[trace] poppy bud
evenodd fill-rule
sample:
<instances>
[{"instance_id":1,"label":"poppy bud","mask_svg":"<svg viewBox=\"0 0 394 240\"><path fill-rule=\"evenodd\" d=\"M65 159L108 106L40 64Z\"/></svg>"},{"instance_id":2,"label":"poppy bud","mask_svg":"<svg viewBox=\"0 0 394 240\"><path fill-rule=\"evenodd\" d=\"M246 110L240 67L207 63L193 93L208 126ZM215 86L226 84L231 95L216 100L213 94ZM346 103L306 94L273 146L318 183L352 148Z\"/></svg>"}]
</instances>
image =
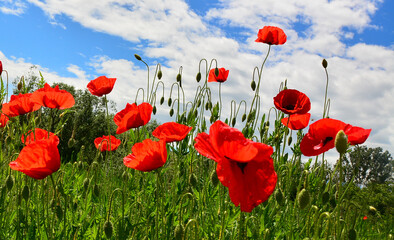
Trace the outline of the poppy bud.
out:
<instances>
[{"instance_id":1,"label":"poppy bud","mask_svg":"<svg viewBox=\"0 0 394 240\"><path fill-rule=\"evenodd\" d=\"M340 154L345 154L348 147L348 140L347 135L343 132L345 131L341 130L337 133L335 140L335 146L337 150Z\"/></svg>"},{"instance_id":2,"label":"poppy bud","mask_svg":"<svg viewBox=\"0 0 394 240\"><path fill-rule=\"evenodd\" d=\"M179 72L176 77L176 81L180 83L181 81L181 75Z\"/></svg>"},{"instance_id":3,"label":"poppy bud","mask_svg":"<svg viewBox=\"0 0 394 240\"><path fill-rule=\"evenodd\" d=\"M178 224L180 225L177 225L174 231L174 239L177 240L181 240L183 239L184 229L182 225L183 224Z\"/></svg>"},{"instance_id":4,"label":"poppy bud","mask_svg":"<svg viewBox=\"0 0 394 240\"><path fill-rule=\"evenodd\" d=\"M208 101L205 105L205 110L208 110L209 109L209 105Z\"/></svg>"},{"instance_id":5,"label":"poppy bud","mask_svg":"<svg viewBox=\"0 0 394 240\"><path fill-rule=\"evenodd\" d=\"M210 100L208 103L208 108L211 109L212 109L212 102Z\"/></svg>"},{"instance_id":6,"label":"poppy bud","mask_svg":"<svg viewBox=\"0 0 394 240\"><path fill-rule=\"evenodd\" d=\"M29 185L25 185L22 191L22 196L24 200L25 198L25 201L27 201L30 195L30 190L28 186Z\"/></svg>"},{"instance_id":7,"label":"poppy bud","mask_svg":"<svg viewBox=\"0 0 394 240\"><path fill-rule=\"evenodd\" d=\"M198 112L196 108L195 111L193 113L194 118L197 118Z\"/></svg>"},{"instance_id":8,"label":"poppy bud","mask_svg":"<svg viewBox=\"0 0 394 240\"><path fill-rule=\"evenodd\" d=\"M228 124L228 118L225 119L225 124L229 125Z\"/></svg>"},{"instance_id":9,"label":"poppy bud","mask_svg":"<svg viewBox=\"0 0 394 240\"><path fill-rule=\"evenodd\" d=\"M143 59L137 54L134 54L135 58L140 61Z\"/></svg>"},{"instance_id":10,"label":"poppy bud","mask_svg":"<svg viewBox=\"0 0 394 240\"><path fill-rule=\"evenodd\" d=\"M156 106L153 106L152 112L155 116L157 110Z\"/></svg>"},{"instance_id":11,"label":"poppy bud","mask_svg":"<svg viewBox=\"0 0 394 240\"><path fill-rule=\"evenodd\" d=\"M58 219L61 220L63 216L63 211L60 205L56 205L55 212Z\"/></svg>"},{"instance_id":12,"label":"poppy bud","mask_svg":"<svg viewBox=\"0 0 394 240\"><path fill-rule=\"evenodd\" d=\"M1 60L0 62L0 74L1 74L3 70L3 66Z\"/></svg>"},{"instance_id":13,"label":"poppy bud","mask_svg":"<svg viewBox=\"0 0 394 240\"><path fill-rule=\"evenodd\" d=\"M199 82L200 82L201 78L201 74L199 71L196 76L196 81Z\"/></svg>"},{"instance_id":14,"label":"poppy bud","mask_svg":"<svg viewBox=\"0 0 394 240\"><path fill-rule=\"evenodd\" d=\"M108 220L109 221L106 221L103 228L104 228L104 232L107 238L110 239L112 237L113 231L113 227L112 222Z\"/></svg>"},{"instance_id":15,"label":"poppy bud","mask_svg":"<svg viewBox=\"0 0 394 240\"><path fill-rule=\"evenodd\" d=\"M268 126L269 128L270 123L268 120L266 123L267 128Z\"/></svg>"},{"instance_id":16,"label":"poppy bud","mask_svg":"<svg viewBox=\"0 0 394 240\"><path fill-rule=\"evenodd\" d=\"M214 117L212 115L210 118L210 123L212 124L214 121Z\"/></svg>"},{"instance_id":17,"label":"poppy bud","mask_svg":"<svg viewBox=\"0 0 394 240\"><path fill-rule=\"evenodd\" d=\"M332 196L329 201L330 204L332 208L335 208L337 204L336 205L336 201L335 197Z\"/></svg>"},{"instance_id":18,"label":"poppy bud","mask_svg":"<svg viewBox=\"0 0 394 240\"><path fill-rule=\"evenodd\" d=\"M93 188L93 194L97 197L99 197L100 192L99 187L96 183Z\"/></svg>"},{"instance_id":19,"label":"poppy bud","mask_svg":"<svg viewBox=\"0 0 394 240\"><path fill-rule=\"evenodd\" d=\"M172 117L174 113L174 109L172 108L171 108L169 113L171 117Z\"/></svg>"},{"instance_id":20,"label":"poppy bud","mask_svg":"<svg viewBox=\"0 0 394 240\"><path fill-rule=\"evenodd\" d=\"M353 228L349 230L348 235L348 239L351 240L356 240L357 238L357 231L356 233L355 228L354 230Z\"/></svg>"},{"instance_id":21,"label":"poppy bud","mask_svg":"<svg viewBox=\"0 0 394 240\"><path fill-rule=\"evenodd\" d=\"M328 64L328 63L325 58L324 60L323 58L322 62L322 66L325 68L327 68Z\"/></svg>"},{"instance_id":22,"label":"poppy bud","mask_svg":"<svg viewBox=\"0 0 394 240\"><path fill-rule=\"evenodd\" d=\"M68 147L71 148L75 145L75 141L76 142L74 138L70 138L68 142Z\"/></svg>"},{"instance_id":23,"label":"poppy bud","mask_svg":"<svg viewBox=\"0 0 394 240\"><path fill-rule=\"evenodd\" d=\"M201 106L201 99L199 99L197 103L197 108Z\"/></svg>"},{"instance_id":24,"label":"poppy bud","mask_svg":"<svg viewBox=\"0 0 394 240\"><path fill-rule=\"evenodd\" d=\"M216 67L214 72L216 77L220 76L219 75L219 69Z\"/></svg>"},{"instance_id":25,"label":"poppy bud","mask_svg":"<svg viewBox=\"0 0 394 240\"><path fill-rule=\"evenodd\" d=\"M128 181L129 179L129 175L127 171L124 171L122 174L122 178L124 181Z\"/></svg>"},{"instance_id":26,"label":"poppy bud","mask_svg":"<svg viewBox=\"0 0 394 240\"><path fill-rule=\"evenodd\" d=\"M90 179L89 178L85 178L83 182L83 186L85 193L87 191L90 183Z\"/></svg>"},{"instance_id":27,"label":"poppy bud","mask_svg":"<svg viewBox=\"0 0 394 240\"><path fill-rule=\"evenodd\" d=\"M196 188L197 184L197 179L194 173L192 173L189 177L189 183L192 187Z\"/></svg>"},{"instance_id":28,"label":"poppy bud","mask_svg":"<svg viewBox=\"0 0 394 240\"><path fill-rule=\"evenodd\" d=\"M14 177L12 175L8 175L7 179L6 180L6 185L9 192L13 187L14 183Z\"/></svg>"},{"instance_id":29,"label":"poppy bud","mask_svg":"<svg viewBox=\"0 0 394 240\"><path fill-rule=\"evenodd\" d=\"M214 169L211 174L210 177L211 181L213 186L216 187L219 181L216 170Z\"/></svg>"},{"instance_id":30,"label":"poppy bud","mask_svg":"<svg viewBox=\"0 0 394 240\"><path fill-rule=\"evenodd\" d=\"M159 80L162 78L162 72L163 71L159 70L157 76Z\"/></svg>"},{"instance_id":31,"label":"poppy bud","mask_svg":"<svg viewBox=\"0 0 394 240\"><path fill-rule=\"evenodd\" d=\"M172 98L170 97L168 100L168 106L171 106L172 102Z\"/></svg>"},{"instance_id":32,"label":"poppy bud","mask_svg":"<svg viewBox=\"0 0 394 240\"><path fill-rule=\"evenodd\" d=\"M310 201L310 195L308 191L308 190L304 189L306 188L303 189L298 193L297 200L299 207L302 211L304 209L309 205Z\"/></svg>"},{"instance_id":33,"label":"poppy bud","mask_svg":"<svg viewBox=\"0 0 394 240\"><path fill-rule=\"evenodd\" d=\"M282 191L281 192L280 188L277 188L275 191L275 192L274 196L278 204L281 205L284 203L284 197Z\"/></svg>"},{"instance_id":34,"label":"poppy bud","mask_svg":"<svg viewBox=\"0 0 394 240\"><path fill-rule=\"evenodd\" d=\"M236 123L236 118L233 118L232 121L232 127L234 127Z\"/></svg>"},{"instance_id":35,"label":"poppy bud","mask_svg":"<svg viewBox=\"0 0 394 240\"><path fill-rule=\"evenodd\" d=\"M292 137L291 135L288 139L288 146L290 146L292 142Z\"/></svg>"},{"instance_id":36,"label":"poppy bud","mask_svg":"<svg viewBox=\"0 0 394 240\"><path fill-rule=\"evenodd\" d=\"M256 82L253 80L251 83L251 87L254 92L256 88Z\"/></svg>"},{"instance_id":37,"label":"poppy bud","mask_svg":"<svg viewBox=\"0 0 394 240\"><path fill-rule=\"evenodd\" d=\"M246 117L246 113L244 113L242 117L242 122L244 122L245 121L247 116Z\"/></svg>"},{"instance_id":38,"label":"poppy bud","mask_svg":"<svg viewBox=\"0 0 394 240\"><path fill-rule=\"evenodd\" d=\"M23 82L19 82L17 85L18 92L19 91L21 91L23 86L22 83Z\"/></svg>"},{"instance_id":39,"label":"poppy bud","mask_svg":"<svg viewBox=\"0 0 394 240\"><path fill-rule=\"evenodd\" d=\"M164 102L165 101L164 97L165 96L161 97L160 101L160 105L162 105Z\"/></svg>"},{"instance_id":40,"label":"poppy bud","mask_svg":"<svg viewBox=\"0 0 394 240\"><path fill-rule=\"evenodd\" d=\"M324 205L329 202L330 197L329 193L326 191L324 193L323 191L322 198L322 204Z\"/></svg>"}]
</instances>

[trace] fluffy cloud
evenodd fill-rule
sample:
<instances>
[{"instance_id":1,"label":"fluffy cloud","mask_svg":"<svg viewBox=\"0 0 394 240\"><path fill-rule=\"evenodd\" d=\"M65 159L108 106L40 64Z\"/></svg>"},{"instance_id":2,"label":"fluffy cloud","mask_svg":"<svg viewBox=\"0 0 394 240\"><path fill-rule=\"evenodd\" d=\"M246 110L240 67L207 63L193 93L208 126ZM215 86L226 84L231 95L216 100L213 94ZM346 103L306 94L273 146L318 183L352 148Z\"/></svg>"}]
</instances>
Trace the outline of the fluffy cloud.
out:
<instances>
[{"instance_id":1,"label":"fluffy cloud","mask_svg":"<svg viewBox=\"0 0 394 240\"><path fill-rule=\"evenodd\" d=\"M67 1L55 0L29 0L29 2L41 8L49 17L52 22L62 25L57 16L66 16L85 27L97 31L121 37L135 44L140 44L144 56L155 59L164 59L162 68L167 97L181 65L187 102L193 96L197 85L195 78L201 58L211 59L216 57L219 66L230 70L229 79L222 87L225 117L229 116L230 101L233 99L250 101L253 95L250 86L254 66L260 66L267 52L268 45L254 42L258 29L265 25L275 25L283 28L288 36L288 42L282 46L273 46L262 76L262 113L267 112L273 106L272 97L276 95L281 81L288 80L288 86L304 92L312 99L312 117L316 120L321 118L325 87L325 74L321 64L322 57L327 58L329 65L329 95L331 102L330 116L361 127L373 129L371 137L367 140L367 145L382 146L394 153L394 123L392 99L394 95L394 83L390 80L394 77L393 61L394 51L385 47L362 44L347 46L342 39L352 38L354 31L361 31L371 26L371 17L376 11L380 1L370 0L308 0L304 1L290 0L283 1L269 0L222 0L216 8L212 8L203 16L196 14L183 0L164 0L124 1L104 0L97 1L71 0ZM94 67L99 75L118 78L112 97L118 104L118 109L122 109L126 102L133 102L138 88L146 88L147 80L147 71L133 59L118 59L113 56L97 56L88 63L89 67ZM77 78L60 78L71 84L76 83L85 88L89 76L81 67L70 65L68 70L75 74ZM241 29L242 40L229 37L226 29ZM217 99L217 85L211 84L215 102ZM305 28L302 33L297 31L295 26L301 24ZM200 71L207 71L204 60ZM156 66L150 66L152 76ZM84 80L78 82L77 77Z\"/></svg>"}]
</instances>

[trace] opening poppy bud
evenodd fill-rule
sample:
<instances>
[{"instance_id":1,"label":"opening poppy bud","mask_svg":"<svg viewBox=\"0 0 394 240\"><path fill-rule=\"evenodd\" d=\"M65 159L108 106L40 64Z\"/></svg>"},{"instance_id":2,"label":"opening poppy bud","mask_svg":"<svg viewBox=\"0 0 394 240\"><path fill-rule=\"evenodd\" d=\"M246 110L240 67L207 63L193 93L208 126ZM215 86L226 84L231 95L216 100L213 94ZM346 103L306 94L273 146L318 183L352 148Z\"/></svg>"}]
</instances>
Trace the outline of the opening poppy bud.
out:
<instances>
[{"instance_id":1,"label":"opening poppy bud","mask_svg":"<svg viewBox=\"0 0 394 240\"><path fill-rule=\"evenodd\" d=\"M199 71L196 76L196 81L199 82L200 82L201 78L201 74Z\"/></svg>"},{"instance_id":2,"label":"opening poppy bud","mask_svg":"<svg viewBox=\"0 0 394 240\"><path fill-rule=\"evenodd\" d=\"M232 127L234 127L236 123L236 118L233 118L232 121Z\"/></svg>"},{"instance_id":3,"label":"opening poppy bud","mask_svg":"<svg viewBox=\"0 0 394 240\"><path fill-rule=\"evenodd\" d=\"M216 170L215 169L211 172L210 177L211 181L213 186L216 187L218 185L219 181Z\"/></svg>"},{"instance_id":4,"label":"opening poppy bud","mask_svg":"<svg viewBox=\"0 0 394 240\"><path fill-rule=\"evenodd\" d=\"M99 197L100 192L99 187L96 183L93 188L93 192L94 196Z\"/></svg>"},{"instance_id":5,"label":"opening poppy bud","mask_svg":"<svg viewBox=\"0 0 394 240\"><path fill-rule=\"evenodd\" d=\"M169 113L171 117L172 117L174 113L174 109L172 108L171 108Z\"/></svg>"},{"instance_id":6,"label":"opening poppy bud","mask_svg":"<svg viewBox=\"0 0 394 240\"><path fill-rule=\"evenodd\" d=\"M256 82L253 80L251 83L251 87L254 92L256 88Z\"/></svg>"},{"instance_id":7,"label":"opening poppy bud","mask_svg":"<svg viewBox=\"0 0 394 240\"><path fill-rule=\"evenodd\" d=\"M134 54L135 58L140 61L143 59L137 54Z\"/></svg>"},{"instance_id":8,"label":"opening poppy bud","mask_svg":"<svg viewBox=\"0 0 394 240\"><path fill-rule=\"evenodd\" d=\"M22 191L22 196L25 201L27 201L29 198L30 194L30 190L28 186L29 185L25 185Z\"/></svg>"},{"instance_id":9,"label":"opening poppy bud","mask_svg":"<svg viewBox=\"0 0 394 240\"><path fill-rule=\"evenodd\" d=\"M325 68L327 68L328 64L328 63L325 58L324 60L323 58L322 62L322 66Z\"/></svg>"},{"instance_id":10,"label":"opening poppy bud","mask_svg":"<svg viewBox=\"0 0 394 240\"><path fill-rule=\"evenodd\" d=\"M176 77L176 81L179 82L181 82L181 74L178 73Z\"/></svg>"},{"instance_id":11,"label":"opening poppy bud","mask_svg":"<svg viewBox=\"0 0 394 240\"><path fill-rule=\"evenodd\" d=\"M282 191L281 192L280 188L277 188L275 191L275 192L274 196L278 204L281 205L284 203L284 197Z\"/></svg>"},{"instance_id":12,"label":"opening poppy bud","mask_svg":"<svg viewBox=\"0 0 394 240\"><path fill-rule=\"evenodd\" d=\"M310 201L310 196L309 191L304 188L298 193L297 200L299 207L302 210L306 208L309 205Z\"/></svg>"},{"instance_id":13,"label":"opening poppy bud","mask_svg":"<svg viewBox=\"0 0 394 240\"><path fill-rule=\"evenodd\" d=\"M190 175L189 178L189 183L192 187L196 188L197 184L197 179L194 173Z\"/></svg>"},{"instance_id":14,"label":"opening poppy bud","mask_svg":"<svg viewBox=\"0 0 394 240\"><path fill-rule=\"evenodd\" d=\"M162 78L162 72L163 71L159 70L157 76L159 80Z\"/></svg>"},{"instance_id":15,"label":"opening poppy bud","mask_svg":"<svg viewBox=\"0 0 394 240\"><path fill-rule=\"evenodd\" d=\"M288 146L290 146L292 142L292 137L291 135L288 139Z\"/></svg>"},{"instance_id":16,"label":"opening poppy bud","mask_svg":"<svg viewBox=\"0 0 394 240\"><path fill-rule=\"evenodd\" d=\"M85 178L83 183L83 187L85 192L87 191L90 183L90 179L89 178Z\"/></svg>"},{"instance_id":17,"label":"opening poppy bud","mask_svg":"<svg viewBox=\"0 0 394 240\"><path fill-rule=\"evenodd\" d=\"M337 133L335 140L335 146L337 150L340 154L345 154L348 147L348 140L347 135L343 132L345 131L341 130Z\"/></svg>"},{"instance_id":18,"label":"opening poppy bud","mask_svg":"<svg viewBox=\"0 0 394 240\"><path fill-rule=\"evenodd\" d=\"M171 106L172 102L172 98L170 97L168 100L168 106Z\"/></svg>"},{"instance_id":19,"label":"opening poppy bud","mask_svg":"<svg viewBox=\"0 0 394 240\"><path fill-rule=\"evenodd\" d=\"M244 122L245 121L247 116L245 112L242 117L242 122Z\"/></svg>"},{"instance_id":20,"label":"opening poppy bud","mask_svg":"<svg viewBox=\"0 0 394 240\"><path fill-rule=\"evenodd\" d=\"M330 198L330 196L328 192L326 190L322 195L322 203L323 205L327 204Z\"/></svg>"},{"instance_id":21,"label":"opening poppy bud","mask_svg":"<svg viewBox=\"0 0 394 240\"><path fill-rule=\"evenodd\" d=\"M220 76L219 75L219 69L216 67L214 72L216 77Z\"/></svg>"},{"instance_id":22,"label":"opening poppy bud","mask_svg":"<svg viewBox=\"0 0 394 240\"><path fill-rule=\"evenodd\" d=\"M113 231L113 227L112 222L108 220L108 222L107 220L104 224L104 232L107 238L110 239L112 237Z\"/></svg>"},{"instance_id":23,"label":"opening poppy bud","mask_svg":"<svg viewBox=\"0 0 394 240\"><path fill-rule=\"evenodd\" d=\"M183 239L184 229L182 225L180 224L178 225L177 225L174 231L174 239L177 240L181 240Z\"/></svg>"},{"instance_id":24,"label":"opening poppy bud","mask_svg":"<svg viewBox=\"0 0 394 240\"><path fill-rule=\"evenodd\" d=\"M162 105L163 104L165 100L164 97L161 97L160 101L160 105Z\"/></svg>"},{"instance_id":25,"label":"opening poppy bud","mask_svg":"<svg viewBox=\"0 0 394 240\"><path fill-rule=\"evenodd\" d=\"M348 233L348 239L351 240L356 240L357 238L357 233L355 229L350 229Z\"/></svg>"},{"instance_id":26,"label":"opening poppy bud","mask_svg":"<svg viewBox=\"0 0 394 240\"><path fill-rule=\"evenodd\" d=\"M153 106L152 112L155 116L157 110L156 106Z\"/></svg>"},{"instance_id":27,"label":"opening poppy bud","mask_svg":"<svg viewBox=\"0 0 394 240\"><path fill-rule=\"evenodd\" d=\"M14 177L12 175L8 175L7 179L6 180L6 186L9 192L13 187L14 183Z\"/></svg>"}]
</instances>

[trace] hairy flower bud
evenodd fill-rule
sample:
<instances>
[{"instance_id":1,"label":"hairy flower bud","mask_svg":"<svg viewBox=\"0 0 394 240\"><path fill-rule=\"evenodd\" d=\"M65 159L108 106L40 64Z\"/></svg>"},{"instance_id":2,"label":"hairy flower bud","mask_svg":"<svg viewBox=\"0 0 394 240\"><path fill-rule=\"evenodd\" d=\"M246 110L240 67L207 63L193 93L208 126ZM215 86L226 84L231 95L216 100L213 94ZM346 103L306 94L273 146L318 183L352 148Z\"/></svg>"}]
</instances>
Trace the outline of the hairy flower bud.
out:
<instances>
[{"instance_id":1,"label":"hairy flower bud","mask_svg":"<svg viewBox=\"0 0 394 240\"><path fill-rule=\"evenodd\" d=\"M174 239L177 240L181 240L183 239L184 229L182 225L180 224L176 226L174 232Z\"/></svg>"},{"instance_id":2,"label":"hairy flower bud","mask_svg":"<svg viewBox=\"0 0 394 240\"><path fill-rule=\"evenodd\" d=\"M304 209L309 205L310 201L310 195L308 190L304 189L303 189L298 193L297 200L298 204L300 209L302 210Z\"/></svg>"},{"instance_id":3,"label":"hairy flower bud","mask_svg":"<svg viewBox=\"0 0 394 240\"><path fill-rule=\"evenodd\" d=\"M256 88L256 82L253 80L251 83L251 87L254 92Z\"/></svg>"},{"instance_id":4,"label":"hairy flower bud","mask_svg":"<svg viewBox=\"0 0 394 240\"><path fill-rule=\"evenodd\" d=\"M152 113L155 115L157 111L156 104L154 107L153 105Z\"/></svg>"},{"instance_id":5,"label":"hairy flower bud","mask_svg":"<svg viewBox=\"0 0 394 240\"><path fill-rule=\"evenodd\" d=\"M242 116L242 122L244 122L245 121L247 116L245 112Z\"/></svg>"},{"instance_id":6,"label":"hairy flower bud","mask_svg":"<svg viewBox=\"0 0 394 240\"><path fill-rule=\"evenodd\" d=\"M275 191L274 196L278 204L281 205L284 203L284 197L282 191L281 192L280 188L277 188Z\"/></svg>"},{"instance_id":7,"label":"hairy flower bud","mask_svg":"<svg viewBox=\"0 0 394 240\"><path fill-rule=\"evenodd\" d=\"M169 114L171 117L172 117L174 113L174 109L172 108L171 107Z\"/></svg>"},{"instance_id":8,"label":"hairy flower bud","mask_svg":"<svg viewBox=\"0 0 394 240\"><path fill-rule=\"evenodd\" d=\"M162 78L162 72L163 71L159 70L157 76L159 80Z\"/></svg>"},{"instance_id":9,"label":"hairy flower bud","mask_svg":"<svg viewBox=\"0 0 394 240\"><path fill-rule=\"evenodd\" d=\"M8 177L6 179L6 185L9 192L13 187L14 183L14 177L12 175L8 175Z\"/></svg>"},{"instance_id":10,"label":"hairy flower bud","mask_svg":"<svg viewBox=\"0 0 394 240\"><path fill-rule=\"evenodd\" d=\"M143 59L137 54L134 54L135 58L140 61Z\"/></svg>"},{"instance_id":11,"label":"hairy flower bud","mask_svg":"<svg viewBox=\"0 0 394 240\"><path fill-rule=\"evenodd\" d=\"M324 60L323 58L322 62L322 66L325 68L327 68L328 64L328 63L325 58Z\"/></svg>"},{"instance_id":12,"label":"hairy flower bud","mask_svg":"<svg viewBox=\"0 0 394 240\"><path fill-rule=\"evenodd\" d=\"M104 228L104 232L107 238L110 239L112 237L113 231L113 227L112 222L108 220L108 222L107 220L104 224L103 230Z\"/></svg>"},{"instance_id":13,"label":"hairy flower bud","mask_svg":"<svg viewBox=\"0 0 394 240\"><path fill-rule=\"evenodd\" d=\"M28 185L25 185L23 188L22 192L22 196L25 201L27 201L29 199L30 195L30 190Z\"/></svg>"},{"instance_id":14,"label":"hairy flower bud","mask_svg":"<svg viewBox=\"0 0 394 240\"><path fill-rule=\"evenodd\" d=\"M236 118L233 118L232 121L232 127L234 127L236 123Z\"/></svg>"},{"instance_id":15,"label":"hairy flower bud","mask_svg":"<svg viewBox=\"0 0 394 240\"><path fill-rule=\"evenodd\" d=\"M165 101L164 97L165 96L161 97L160 101L160 105L162 105L164 102Z\"/></svg>"},{"instance_id":16,"label":"hairy flower bud","mask_svg":"<svg viewBox=\"0 0 394 240\"><path fill-rule=\"evenodd\" d=\"M201 72L198 72L196 76L196 81L199 82L200 82L201 78Z\"/></svg>"},{"instance_id":17,"label":"hairy flower bud","mask_svg":"<svg viewBox=\"0 0 394 240\"><path fill-rule=\"evenodd\" d=\"M215 169L211 172L210 177L211 181L213 186L216 187L219 182L219 181L216 170Z\"/></svg>"},{"instance_id":18,"label":"hairy flower bud","mask_svg":"<svg viewBox=\"0 0 394 240\"><path fill-rule=\"evenodd\" d=\"M340 154L342 154L346 153L348 146L348 140L347 135L343 132L345 131L341 130L337 133L335 140L335 146L337 150Z\"/></svg>"}]
</instances>

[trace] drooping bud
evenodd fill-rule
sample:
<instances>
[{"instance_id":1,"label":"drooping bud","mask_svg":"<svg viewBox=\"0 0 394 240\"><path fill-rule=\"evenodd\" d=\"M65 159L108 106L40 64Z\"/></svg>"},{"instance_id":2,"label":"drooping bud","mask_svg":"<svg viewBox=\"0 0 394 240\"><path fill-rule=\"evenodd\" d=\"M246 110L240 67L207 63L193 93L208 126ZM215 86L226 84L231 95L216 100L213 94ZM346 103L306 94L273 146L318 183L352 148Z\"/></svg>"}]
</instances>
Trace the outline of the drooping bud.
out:
<instances>
[{"instance_id":1,"label":"drooping bud","mask_svg":"<svg viewBox=\"0 0 394 240\"><path fill-rule=\"evenodd\" d=\"M288 146L290 146L292 142L292 137L291 135L288 139Z\"/></svg>"},{"instance_id":2,"label":"drooping bud","mask_svg":"<svg viewBox=\"0 0 394 240\"><path fill-rule=\"evenodd\" d=\"M112 237L113 231L113 227L112 222L108 220L108 222L107 220L104 224L103 230L104 228L104 232L107 238L110 239Z\"/></svg>"},{"instance_id":3,"label":"drooping bud","mask_svg":"<svg viewBox=\"0 0 394 240\"><path fill-rule=\"evenodd\" d=\"M201 99L199 99L197 103L197 108L201 106Z\"/></svg>"},{"instance_id":4,"label":"drooping bud","mask_svg":"<svg viewBox=\"0 0 394 240\"><path fill-rule=\"evenodd\" d=\"M168 100L168 106L171 106L172 102L172 98L170 97Z\"/></svg>"},{"instance_id":5,"label":"drooping bud","mask_svg":"<svg viewBox=\"0 0 394 240\"><path fill-rule=\"evenodd\" d=\"M189 183L192 187L196 188L197 184L197 179L195 175L196 174L191 174L189 177Z\"/></svg>"},{"instance_id":6,"label":"drooping bud","mask_svg":"<svg viewBox=\"0 0 394 240\"><path fill-rule=\"evenodd\" d=\"M356 230L352 228L352 229L349 230L348 235L348 239L351 240L356 240L357 238L357 234Z\"/></svg>"},{"instance_id":7,"label":"drooping bud","mask_svg":"<svg viewBox=\"0 0 394 240\"><path fill-rule=\"evenodd\" d=\"M216 77L220 76L219 75L219 69L216 67L214 71Z\"/></svg>"},{"instance_id":8,"label":"drooping bud","mask_svg":"<svg viewBox=\"0 0 394 240\"><path fill-rule=\"evenodd\" d=\"M159 80L162 78L162 72L163 71L159 70L157 76Z\"/></svg>"},{"instance_id":9,"label":"drooping bud","mask_svg":"<svg viewBox=\"0 0 394 240\"><path fill-rule=\"evenodd\" d=\"M172 108L171 107L169 114L171 117L172 117L174 113L174 109Z\"/></svg>"},{"instance_id":10,"label":"drooping bud","mask_svg":"<svg viewBox=\"0 0 394 240\"><path fill-rule=\"evenodd\" d=\"M160 101L160 105L162 105L164 102L165 101L164 97L165 96L161 97Z\"/></svg>"},{"instance_id":11,"label":"drooping bud","mask_svg":"<svg viewBox=\"0 0 394 240\"><path fill-rule=\"evenodd\" d=\"M174 239L177 240L181 240L183 239L184 229L182 225L183 224L180 224L176 226L174 232Z\"/></svg>"},{"instance_id":12,"label":"drooping bud","mask_svg":"<svg viewBox=\"0 0 394 240\"><path fill-rule=\"evenodd\" d=\"M302 210L306 208L309 205L310 201L310 196L309 191L304 188L298 193L297 200L299 207Z\"/></svg>"},{"instance_id":13,"label":"drooping bud","mask_svg":"<svg viewBox=\"0 0 394 240\"><path fill-rule=\"evenodd\" d=\"M251 83L251 87L254 92L256 88L256 82L253 80Z\"/></svg>"},{"instance_id":14,"label":"drooping bud","mask_svg":"<svg viewBox=\"0 0 394 240\"><path fill-rule=\"evenodd\" d=\"M199 71L196 76L196 81L199 82L200 82L201 78L201 74Z\"/></svg>"},{"instance_id":15,"label":"drooping bud","mask_svg":"<svg viewBox=\"0 0 394 240\"><path fill-rule=\"evenodd\" d=\"M157 111L156 104L154 107L153 105L152 113L155 115Z\"/></svg>"},{"instance_id":16,"label":"drooping bud","mask_svg":"<svg viewBox=\"0 0 394 240\"><path fill-rule=\"evenodd\" d=\"M328 63L325 58L324 60L323 58L322 62L322 66L325 68L327 68L328 64Z\"/></svg>"},{"instance_id":17,"label":"drooping bud","mask_svg":"<svg viewBox=\"0 0 394 240\"><path fill-rule=\"evenodd\" d=\"M74 138L70 138L68 142L68 147L71 148L75 145L76 142Z\"/></svg>"},{"instance_id":18,"label":"drooping bud","mask_svg":"<svg viewBox=\"0 0 394 240\"><path fill-rule=\"evenodd\" d=\"M14 177L12 175L8 175L8 177L6 179L6 185L9 192L13 187L14 183Z\"/></svg>"},{"instance_id":19,"label":"drooping bud","mask_svg":"<svg viewBox=\"0 0 394 240\"><path fill-rule=\"evenodd\" d=\"M210 178L213 186L216 187L219 182L219 181L216 170L214 169L211 173Z\"/></svg>"},{"instance_id":20,"label":"drooping bud","mask_svg":"<svg viewBox=\"0 0 394 240\"><path fill-rule=\"evenodd\" d=\"M234 127L236 123L236 118L233 118L232 121L232 127Z\"/></svg>"},{"instance_id":21,"label":"drooping bud","mask_svg":"<svg viewBox=\"0 0 394 240\"><path fill-rule=\"evenodd\" d=\"M178 73L176 77L176 81L179 82L181 82L181 78L182 78L180 73Z\"/></svg>"},{"instance_id":22,"label":"drooping bud","mask_svg":"<svg viewBox=\"0 0 394 240\"><path fill-rule=\"evenodd\" d=\"M135 58L140 61L143 59L137 54L134 54Z\"/></svg>"},{"instance_id":23,"label":"drooping bud","mask_svg":"<svg viewBox=\"0 0 394 240\"><path fill-rule=\"evenodd\" d=\"M18 92L19 91L21 91L23 86L21 80L17 85Z\"/></svg>"},{"instance_id":24,"label":"drooping bud","mask_svg":"<svg viewBox=\"0 0 394 240\"><path fill-rule=\"evenodd\" d=\"M335 140L335 146L337 150L340 154L342 154L346 153L348 146L348 140L347 135L343 132L345 131L341 130L337 133Z\"/></svg>"},{"instance_id":25,"label":"drooping bud","mask_svg":"<svg viewBox=\"0 0 394 240\"><path fill-rule=\"evenodd\" d=\"M247 116L245 112L242 117L242 122L244 122L245 121Z\"/></svg>"},{"instance_id":26,"label":"drooping bud","mask_svg":"<svg viewBox=\"0 0 394 240\"><path fill-rule=\"evenodd\" d=\"M280 188L277 188L275 191L275 192L274 196L278 204L281 205L284 203L284 197L282 191L281 192Z\"/></svg>"},{"instance_id":27,"label":"drooping bud","mask_svg":"<svg viewBox=\"0 0 394 240\"><path fill-rule=\"evenodd\" d=\"M322 203L323 205L327 204L330 199L330 196L328 192L326 190L322 195Z\"/></svg>"},{"instance_id":28,"label":"drooping bud","mask_svg":"<svg viewBox=\"0 0 394 240\"><path fill-rule=\"evenodd\" d=\"M29 198L30 194L30 190L28 186L29 185L25 185L22 191L22 196L25 201L27 201Z\"/></svg>"}]
</instances>

